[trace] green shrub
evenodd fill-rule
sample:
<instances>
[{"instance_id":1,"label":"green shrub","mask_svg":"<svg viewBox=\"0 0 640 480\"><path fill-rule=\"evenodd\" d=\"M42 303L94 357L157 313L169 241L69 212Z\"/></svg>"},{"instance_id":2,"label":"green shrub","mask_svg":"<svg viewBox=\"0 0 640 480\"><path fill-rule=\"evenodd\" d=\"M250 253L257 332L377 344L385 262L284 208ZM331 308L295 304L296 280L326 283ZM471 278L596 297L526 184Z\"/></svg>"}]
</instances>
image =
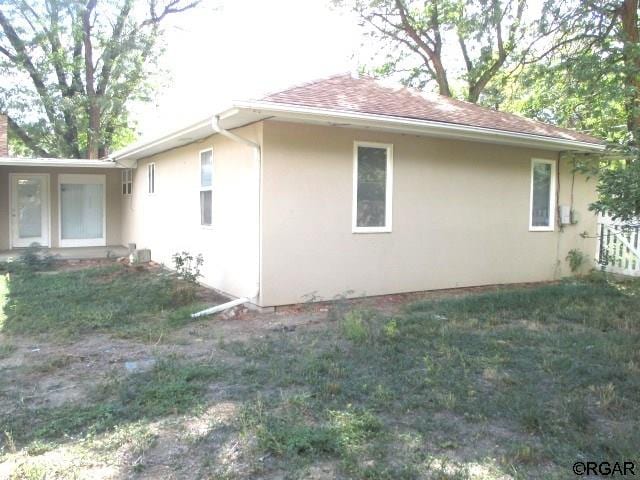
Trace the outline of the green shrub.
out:
<instances>
[{"instance_id":1,"label":"green shrub","mask_svg":"<svg viewBox=\"0 0 640 480\"><path fill-rule=\"evenodd\" d=\"M172 257L177 277L193 283L197 282L198 278L202 276L200 269L204 262L202 254L199 254L195 257L190 253L186 251L182 251L173 255Z\"/></svg>"},{"instance_id":2,"label":"green shrub","mask_svg":"<svg viewBox=\"0 0 640 480\"><path fill-rule=\"evenodd\" d=\"M9 271L19 268L25 271L33 272L50 270L55 262L56 257L46 252L42 246L37 243L33 243L24 250L16 262L6 264Z\"/></svg>"},{"instance_id":3,"label":"green shrub","mask_svg":"<svg viewBox=\"0 0 640 480\"><path fill-rule=\"evenodd\" d=\"M343 318L341 324L342 333L347 339L355 343L364 343L370 337L371 333L369 321L372 316L372 313L368 311L360 309L355 309L346 313Z\"/></svg>"},{"instance_id":4,"label":"green shrub","mask_svg":"<svg viewBox=\"0 0 640 480\"><path fill-rule=\"evenodd\" d=\"M572 249L567 253L566 259L569 263L570 268L572 273L578 273L585 262L587 257L583 252L577 249Z\"/></svg>"}]
</instances>

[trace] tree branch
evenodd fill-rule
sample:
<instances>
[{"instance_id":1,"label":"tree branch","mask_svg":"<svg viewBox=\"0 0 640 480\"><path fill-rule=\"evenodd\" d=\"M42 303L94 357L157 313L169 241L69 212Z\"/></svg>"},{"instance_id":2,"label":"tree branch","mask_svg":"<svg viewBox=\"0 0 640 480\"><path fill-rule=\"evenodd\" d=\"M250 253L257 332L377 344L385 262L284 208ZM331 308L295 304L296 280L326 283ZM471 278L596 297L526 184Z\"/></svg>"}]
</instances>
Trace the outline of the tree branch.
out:
<instances>
[{"instance_id":1,"label":"tree branch","mask_svg":"<svg viewBox=\"0 0 640 480\"><path fill-rule=\"evenodd\" d=\"M38 145L36 141L20 126L10 117L8 117L8 124L9 128L35 155L42 158L50 158L53 156Z\"/></svg>"}]
</instances>

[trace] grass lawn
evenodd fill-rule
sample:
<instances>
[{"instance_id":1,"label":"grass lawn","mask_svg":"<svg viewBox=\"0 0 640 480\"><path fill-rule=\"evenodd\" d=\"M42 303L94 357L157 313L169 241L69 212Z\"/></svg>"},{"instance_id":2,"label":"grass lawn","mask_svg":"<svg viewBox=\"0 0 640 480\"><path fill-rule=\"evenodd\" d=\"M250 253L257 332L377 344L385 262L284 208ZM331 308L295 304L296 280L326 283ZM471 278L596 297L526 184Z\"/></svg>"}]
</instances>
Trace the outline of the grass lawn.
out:
<instances>
[{"instance_id":1,"label":"grass lawn","mask_svg":"<svg viewBox=\"0 0 640 480\"><path fill-rule=\"evenodd\" d=\"M50 271L38 272L20 268L10 275L0 275L0 303L4 304L3 313L0 313L0 325L4 332L11 334L52 334L60 338L76 338L84 334L104 332L126 337L142 336L154 341L165 332L173 327L182 325L191 313L205 307L202 299L199 295L198 288L186 282L180 281L160 269L150 270L142 268L136 269L115 263L111 265L67 271ZM208 301L225 300L214 294Z\"/></svg>"},{"instance_id":2,"label":"grass lawn","mask_svg":"<svg viewBox=\"0 0 640 480\"><path fill-rule=\"evenodd\" d=\"M314 320L291 328L263 328L265 317L239 321L208 319L199 324L176 326L166 341L176 343L153 351L157 361L150 370L131 374L115 368L81 396L62 403L31 405L9 395L0 411L0 478L3 464L14 478L100 477L100 473L145 478L367 478L371 479L572 478L571 466L576 460L640 461L640 282L613 283L598 277L533 288L522 288L410 303L393 315L344 301L332 306L327 314L302 312L296 315ZM94 270L57 274L57 288L47 288L45 280L34 301L22 280L9 282L2 341L7 345L28 331L51 332L57 324L70 331L78 329L84 342L93 331L112 333L139 349L139 325L154 330L154 314L167 307L162 300L172 296L148 279L133 293L116 282L96 282ZM21 351L11 346L0 349L0 367L15 382L60 374L70 367L64 363L36 371L33 365L7 363ZM109 299L115 291L128 307L115 306ZM104 320L105 310L127 321ZM138 305L141 295L156 299ZM91 289L96 305L83 294ZM222 335L234 328L235 335Z\"/></svg>"}]
</instances>

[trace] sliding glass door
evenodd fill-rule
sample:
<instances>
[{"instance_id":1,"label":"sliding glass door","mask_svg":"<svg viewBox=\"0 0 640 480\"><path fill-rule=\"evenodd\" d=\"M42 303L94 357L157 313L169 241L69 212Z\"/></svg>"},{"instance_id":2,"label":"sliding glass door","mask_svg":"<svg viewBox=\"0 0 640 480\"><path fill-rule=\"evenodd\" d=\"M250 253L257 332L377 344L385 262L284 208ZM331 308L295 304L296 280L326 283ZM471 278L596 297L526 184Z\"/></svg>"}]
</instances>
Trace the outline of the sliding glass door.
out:
<instances>
[{"instance_id":1,"label":"sliding glass door","mask_svg":"<svg viewBox=\"0 0 640 480\"><path fill-rule=\"evenodd\" d=\"M106 246L105 201L105 175L82 175L78 174L68 175L59 175L59 205L60 227L60 247L85 246Z\"/></svg>"}]
</instances>

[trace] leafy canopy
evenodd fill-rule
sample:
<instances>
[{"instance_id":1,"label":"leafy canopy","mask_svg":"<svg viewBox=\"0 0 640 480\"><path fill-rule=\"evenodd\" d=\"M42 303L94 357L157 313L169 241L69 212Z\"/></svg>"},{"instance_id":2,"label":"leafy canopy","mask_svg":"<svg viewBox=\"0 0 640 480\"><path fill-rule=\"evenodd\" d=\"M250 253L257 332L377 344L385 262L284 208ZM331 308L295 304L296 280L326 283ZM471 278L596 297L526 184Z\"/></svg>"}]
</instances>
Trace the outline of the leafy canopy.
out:
<instances>
[{"instance_id":1,"label":"leafy canopy","mask_svg":"<svg viewBox=\"0 0 640 480\"><path fill-rule=\"evenodd\" d=\"M161 24L167 16L193 8L200 0L86 0L2 0L0 12L0 74L4 80L0 86L0 108L9 114L13 141L12 148L17 154L33 154L46 157L93 158L105 156L111 148L116 148L130 141L133 135L129 119L129 106L132 99L146 100L151 90L150 80L161 52Z\"/></svg>"}]
</instances>

